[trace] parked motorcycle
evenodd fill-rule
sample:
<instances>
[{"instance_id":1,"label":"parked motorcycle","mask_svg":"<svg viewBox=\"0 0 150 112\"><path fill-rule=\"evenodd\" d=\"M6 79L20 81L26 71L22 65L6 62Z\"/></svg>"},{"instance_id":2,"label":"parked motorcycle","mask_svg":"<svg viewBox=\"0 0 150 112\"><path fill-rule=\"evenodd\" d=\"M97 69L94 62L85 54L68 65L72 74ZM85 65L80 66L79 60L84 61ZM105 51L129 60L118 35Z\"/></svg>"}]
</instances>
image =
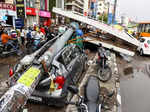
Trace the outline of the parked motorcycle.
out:
<instances>
[{"instance_id":1,"label":"parked motorcycle","mask_svg":"<svg viewBox=\"0 0 150 112\"><path fill-rule=\"evenodd\" d=\"M4 57L7 56L14 54L20 55L18 41L16 40L12 40L14 41L10 41L13 46L15 46L15 50L11 45L4 45L0 40L0 57Z\"/></svg>"},{"instance_id":2,"label":"parked motorcycle","mask_svg":"<svg viewBox=\"0 0 150 112\"><path fill-rule=\"evenodd\" d=\"M89 77L85 86L84 87L84 97L82 97L76 93L78 93L78 88L74 86L72 86L72 85L68 87L68 89L71 93L76 94L77 94L79 98L80 99L76 102L67 101L67 105L68 104L76 105L78 112L101 112L102 102L100 96L100 86L98 77L92 75L90 76Z\"/></svg>"},{"instance_id":3,"label":"parked motorcycle","mask_svg":"<svg viewBox=\"0 0 150 112\"><path fill-rule=\"evenodd\" d=\"M106 82L111 79L112 75L112 73L111 69L107 63L108 58L108 54L106 50L102 47L101 46L98 50L98 61L97 59L98 67L98 75L100 79L102 82Z\"/></svg>"}]
</instances>

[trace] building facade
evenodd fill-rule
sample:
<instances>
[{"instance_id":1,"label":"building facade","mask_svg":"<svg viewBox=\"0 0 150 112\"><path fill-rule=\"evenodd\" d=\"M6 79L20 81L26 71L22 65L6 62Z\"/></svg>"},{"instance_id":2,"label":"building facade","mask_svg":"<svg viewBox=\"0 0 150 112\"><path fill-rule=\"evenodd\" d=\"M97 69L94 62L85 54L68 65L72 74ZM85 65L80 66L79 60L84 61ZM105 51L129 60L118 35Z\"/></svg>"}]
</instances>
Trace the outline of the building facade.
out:
<instances>
[{"instance_id":1,"label":"building facade","mask_svg":"<svg viewBox=\"0 0 150 112\"><path fill-rule=\"evenodd\" d=\"M16 6L14 5L14 1L12 0L7 1L9 0L4 1L4 0L1 2L0 3L0 21L7 22L5 23L13 26L15 26L15 19L17 18L16 11Z\"/></svg>"},{"instance_id":2,"label":"building facade","mask_svg":"<svg viewBox=\"0 0 150 112\"><path fill-rule=\"evenodd\" d=\"M45 22L50 20L51 14L49 11L49 0L26 0L26 10L27 22L27 26L33 26L35 24L39 25L43 25Z\"/></svg>"},{"instance_id":3,"label":"building facade","mask_svg":"<svg viewBox=\"0 0 150 112\"><path fill-rule=\"evenodd\" d=\"M69 11L71 11L77 14L82 15L83 15L84 4L84 0L56 0L56 7L59 8ZM70 19L65 20L67 19L66 18L56 14L56 24L63 24L67 21Z\"/></svg>"},{"instance_id":4,"label":"building facade","mask_svg":"<svg viewBox=\"0 0 150 112\"><path fill-rule=\"evenodd\" d=\"M102 13L100 14L104 13L107 13L108 9L107 2L104 1L106 0L98 0L97 3L97 13Z\"/></svg>"},{"instance_id":5,"label":"building facade","mask_svg":"<svg viewBox=\"0 0 150 112\"><path fill-rule=\"evenodd\" d=\"M83 15L84 5L84 0L66 0L65 3L65 9L69 11L72 11L79 14Z\"/></svg>"}]
</instances>

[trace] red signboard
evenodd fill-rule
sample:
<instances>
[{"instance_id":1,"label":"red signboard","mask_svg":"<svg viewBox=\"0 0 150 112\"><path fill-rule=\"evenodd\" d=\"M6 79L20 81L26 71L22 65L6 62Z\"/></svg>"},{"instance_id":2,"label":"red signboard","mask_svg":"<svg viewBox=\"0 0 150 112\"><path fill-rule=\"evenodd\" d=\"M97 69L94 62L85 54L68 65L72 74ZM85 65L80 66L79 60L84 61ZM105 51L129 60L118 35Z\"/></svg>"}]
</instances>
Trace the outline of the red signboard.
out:
<instances>
[{"instance_id":1,"label":"red signboard","mask_svg":"<svg viewBox=\"0 0 150 112\"><path fill-rule=\"evenodd\" d=\"M16 9L16 8L13 4L1 3L0 4L0 9L6 9L15 11Z\"/></svg>"},{"instance_id":2,"label":"red signboard","mask_svg":"<svg viewBox=\"0 0 150 112\"><path fill-rule=\"evenodd\" d=\"M34 8L26 8L26 14L29 15L34 15L35 17L36 13L36 9Z\"/></svg>"}]
</instances>

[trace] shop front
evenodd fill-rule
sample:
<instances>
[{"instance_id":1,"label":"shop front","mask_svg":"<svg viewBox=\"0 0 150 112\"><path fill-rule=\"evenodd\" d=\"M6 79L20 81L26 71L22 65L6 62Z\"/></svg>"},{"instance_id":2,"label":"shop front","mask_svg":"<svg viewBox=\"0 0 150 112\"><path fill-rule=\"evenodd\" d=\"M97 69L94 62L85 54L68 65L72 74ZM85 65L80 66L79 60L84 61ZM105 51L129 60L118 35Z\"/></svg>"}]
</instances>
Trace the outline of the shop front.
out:
<instances>
[{"instance_id":1,"label":"shop front","mask_svg":"<svg viewBox=\"0 0 150 112\"><path fill-rule=\"evenodd\" d=\"M0 3L0 21L7 22L5 23L13 26L15 26L15 20L17 17L16 13L16 9L15 5L6 3Z\"/></svg>"},{"instance_id":2,"label":"shop front","mask_svg":"<svg viewBox=\"0 0 150 112\"><path fill-rule=\"evenodd\" d=\"M27 6L26 10L27 20L27 26L34 26L32 25L36 23L36 9L34 8L28 8Z\"/></svg>"},{"instance_id":3,"label":"shop front","mask_svg":"<svg viewBox=\"0 0 150 112\"><path fill-rule=\"evenodd\" d=\"M27 26L34 26L32 25L36 24L37 19L36 21L37 18L36 17L37 9L35 8L28 8L27 6L26 10L27 20ZM40 25L45 25L43 24L49 25L50 22L48 21L50 21L51 13L47 11L39 11L39 21Z\"/></svg>"},{"instance_id":4,"label":"shop front","mask_svg":"<svg viewBox=\"0 0 150 112\"><path fill-rule=\"evenodd\" d=\"M51 19L51 13L47 11L41 11L39 12L40 18L40 25L44 26L42 25L46 26L50 26L51 22L50 17Z\"/></svg>"}]
</instances>

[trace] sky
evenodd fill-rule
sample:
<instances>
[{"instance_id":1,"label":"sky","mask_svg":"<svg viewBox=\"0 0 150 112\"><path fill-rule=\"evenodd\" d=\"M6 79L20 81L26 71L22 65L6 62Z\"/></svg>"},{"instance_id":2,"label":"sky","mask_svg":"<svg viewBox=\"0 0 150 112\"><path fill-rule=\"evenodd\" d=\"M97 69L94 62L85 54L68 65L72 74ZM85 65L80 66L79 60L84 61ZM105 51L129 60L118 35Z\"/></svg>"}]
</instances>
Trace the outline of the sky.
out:
<instances>
[{"instance_id":1,"label":"sky","mask_svg":"<svg viewBox=\"0 0 150 112\"><path fill-rule=\"evenodd\" d=\"M149 21L150 23L150 0L117 0L117 3L119 14L128 16L128 17L132 19L130 20L134 20L139 22L142 21Z\"/></svg>"}]
</instances>

